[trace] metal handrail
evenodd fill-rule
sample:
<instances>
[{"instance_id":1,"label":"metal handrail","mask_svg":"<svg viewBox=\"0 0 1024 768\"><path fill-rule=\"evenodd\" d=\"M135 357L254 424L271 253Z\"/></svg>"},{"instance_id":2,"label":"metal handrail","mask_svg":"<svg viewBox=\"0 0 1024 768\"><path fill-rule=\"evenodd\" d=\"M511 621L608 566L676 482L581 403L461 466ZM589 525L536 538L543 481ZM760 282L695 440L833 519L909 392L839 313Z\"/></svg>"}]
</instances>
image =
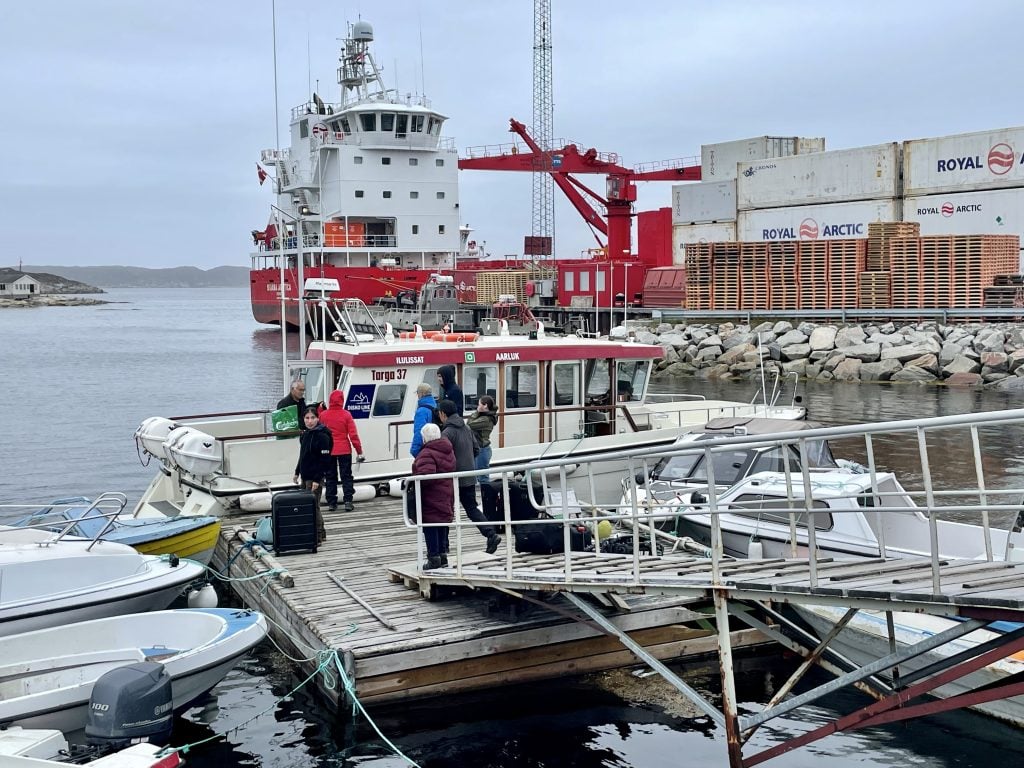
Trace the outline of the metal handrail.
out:
<instances>
[{"instance_id":1,"label":"metal handrail","mask_svg":"<svg viewBox=\"0 0 1024 768\"><path fill-rule=\"evenodd\" d=\"M29 522L17 527L32 529L51 531L57 530L54 537L44 542L40 542L40 546L49 545L63 540L84 519L90 517L107 519L106 523L92 539L86 548L87 552L113 527L117 517L122 513L127 504L127 496L120 492L105 492L100 494L78 518L63 521L59 524L55 522L47 523L42 521L46 516L42 514L30 516L29 520L41 517L40 521L35 523ZM58 504L53 504L46 508L46 512L52 511L55 506L65 506ZM93 516L89 514L94 511L99 512Z\"/></svg>"}]
</instances>

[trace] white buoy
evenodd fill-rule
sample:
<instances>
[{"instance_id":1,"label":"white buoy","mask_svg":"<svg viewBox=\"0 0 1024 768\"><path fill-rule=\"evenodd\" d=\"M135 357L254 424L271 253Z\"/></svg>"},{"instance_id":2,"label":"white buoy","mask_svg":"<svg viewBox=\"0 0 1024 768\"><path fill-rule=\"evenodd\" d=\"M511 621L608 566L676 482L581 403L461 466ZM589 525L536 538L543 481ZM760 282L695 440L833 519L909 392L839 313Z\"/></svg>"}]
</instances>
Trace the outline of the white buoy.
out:
<instances>
[{"instance_id":1,"label":"white buoy","mask_svg":"<svg viewBox=\"0 0 1024 768\"><path fill-rule=\"evenodd\" d=\"M402 483L401 479L391 479L388 483L388 495L393 498L402 498L403 494L402 489Z\"/></svg>"},{"instance_id":2,"label":"white buoy","mask_svg":"<svg viewBox=\"0 0 1024 768\"><path fill-rule=\"evenodd\" d=\"M239 502L241 509L247 512L267 512L271 510L272 506L272 495L270 491L265 492L251 493L240 496Z\"/></svg>"},{"instance_id":3,"label":"white buoy","mask_svg":"<svg viewBox=\"0 0 1024 768\"><path fill-rule=\"evenodd\" d=\"M748 543L748 551L747 555L748 559L763 559L763 544L759 538L752 536Z\"/></svg>"},{"instance_id":4,"label":"white buoy","mask_svg":"<svg viewBox=\"0 0 1024 768\"><path fill-rule=\"evenodd\" d=\"M373 500L376 496L376 489L373 485L363 484L356 484L354 487L353 502L363 502Z\"/></svg>"},{"instance_id":5,"label":"white buoy","mask_svg":"<svg viewBox=\"0 0 1024 768\"><path fill-rule=\"evenodd\" d=\"M219 601L218 596L214 587L211 583L207 583L199 589L192 589L189 593L187 599L188 608L217 608Z\"/></svg>"}]
</instances>

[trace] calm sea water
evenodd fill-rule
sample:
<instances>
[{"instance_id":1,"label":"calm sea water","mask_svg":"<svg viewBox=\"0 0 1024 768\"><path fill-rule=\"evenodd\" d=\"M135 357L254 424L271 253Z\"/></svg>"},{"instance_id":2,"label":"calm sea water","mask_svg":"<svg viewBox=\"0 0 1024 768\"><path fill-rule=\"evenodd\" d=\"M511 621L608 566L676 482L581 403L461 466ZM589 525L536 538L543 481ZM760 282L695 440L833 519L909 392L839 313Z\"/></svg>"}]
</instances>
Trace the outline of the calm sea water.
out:
<instances>
[{"instance_id":1,"label":"calm sea water","mask_svg":"<svg viewBox=\"0 0 1024 768\"><path fill-rule=\"evenodd\" d=\"M105 306L0 311L0 387L8 403L0 423L0 504L41 503L57 497L119 490L136 501L152 475L138 460L132 435L140 420L152 415L173 416L267 407L282 395L279 332L254 325L249 312L246 288L238 289L112 291ZM383 709L373 712L385 734L422 765L553 768L725 766L724 734L701 718L693 718L661 680L621 674L590 676ZM365 727L333 713L299 684L294 667L267 642L176 725L176 744L206 741L186 755L193 766L369 766L391 768L405 764ZM1019 731L961 712L901 726L834 736L768 763L783 768L830 766L990 766L1020 752L1024 742ZM869 385L808 387L803 396L813 418L829 423L848 423L1017 407L1021 399L996 393ZM775 657L742 659L738 679L739 698L755 708L784 681L793 661ZM818 725L824 717L864 702L853 694L842 694L756 735L760 747ZM1022 433L986 435L986 459L999 485L1017 481L1024 472L1020 451ZM912 442L896 441L885 446L886 467L897 471L914 466ZM946 472L964 472L963 445L952 439L934 447ZM714 698L718 693L715 669L694 667L686 669L687 681ZM753 394L748 383L713 389L704 383L705 393L746 400ZM691 392L703 385L688 382Z\"/></svg>"}]
</instances>

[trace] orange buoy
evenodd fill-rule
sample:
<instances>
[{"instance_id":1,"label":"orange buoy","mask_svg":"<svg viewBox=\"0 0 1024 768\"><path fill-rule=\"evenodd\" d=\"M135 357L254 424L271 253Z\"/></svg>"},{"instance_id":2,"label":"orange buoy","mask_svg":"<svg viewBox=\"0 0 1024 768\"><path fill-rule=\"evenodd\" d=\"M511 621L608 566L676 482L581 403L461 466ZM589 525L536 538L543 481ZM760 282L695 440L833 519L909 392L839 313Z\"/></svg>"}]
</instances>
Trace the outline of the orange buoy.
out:
<instances>
[{"instance_id":1,"label":"orange buoy","mask_svg":"<svg viewBox=\"0 0 1024 768\"><path fill-rule=\"evenodd\" d=\"M433 341L452 342L473 342L479 337L478 333L469 332L465 333L437 333L431 337Z\"/></svg>"}]
</instances>

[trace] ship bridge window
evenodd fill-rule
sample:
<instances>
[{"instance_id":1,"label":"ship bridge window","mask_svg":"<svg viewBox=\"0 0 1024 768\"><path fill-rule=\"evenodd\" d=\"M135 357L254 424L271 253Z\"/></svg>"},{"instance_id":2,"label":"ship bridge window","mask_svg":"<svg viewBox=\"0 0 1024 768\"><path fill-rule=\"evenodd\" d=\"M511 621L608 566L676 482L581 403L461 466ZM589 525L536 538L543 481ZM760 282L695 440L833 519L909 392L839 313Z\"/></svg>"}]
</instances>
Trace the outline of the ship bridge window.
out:
<instances>
[{"instance_id":1,"label":"ship bridge window","mask_svg":"<svg viewBox=\"0 0 1024 768\"><path fill-rule=\"evenodd\" d=\"M376 132L376 113L367 112L359 114L360 128L362 132Z\"/></svg>"},{"instance_id":2,"label":"ship bridge window","mask_svg":"<svg viewBox=\"0 0 1024 768\"><path fill-rule=\"evenodd\" d=\"M520 364L506 365L505 372L505 410L514 410L533 409L537 407L537 386L538 380L536 363Z\"/></svg>"},{"instance_id":3,"label":"ship bridge window","mask_svg":"<svg viewBox=\"0 0 1024 768\"><path fill-rule=\"evenodd\" d=\"M408 115L404 114L399 114L397 117L397 128L395 134L397 138L406 138L408 127Z\"/></svg>"},{"instance_id":4,"label":"ship bridge window","mask_svg":"<svg viewBox=\"0 0 1024 768\"><path fill-rule=\"evenodd\" d=\"M349 121L348 121L347 117L342 117L339 121L340 127L342 131L346 134L351 133Z\"/></svg>"},{"instance_id":5,"label":"ship bridge window","mask_svg":"<svg viewBox=\"0 0 1024 768\"><path fill-rule=\"evenodd\" d=\"M432 135L438 135L441 123L438 119L434 117L430 117L428 123L428 133Z\"/></svg>"},{"instance_id":6,"label":"ship bridge window","mask_svg":"<svg viewBox=\"0 0 1024 768\"><path fill-rule=\"evenodd\" d=\"M616 378L617 398L618 402L641 401L646 388L650 364L649 360L618 361Z\"/></svg>"},{"instance_id":7,"label":"ship bridge window","mask_svg":"<svg viewBox=\"0 0 1024 768\"><path fill-rule=\"evenodd\" d=\"M304 120L299 123L299 133L301 138L308 138L309 134L309 128L308 121Z\"/></svg>"},{"instance_id":8,"label":"ship bridge window","mask_svg":"<svg viewBox=\"0 0 1024 768\"><path fill-rule=\"evenodd\" d=\"M372 412L372 416L393 416L401 414L406 397L407 385L403 384L380 384L376 389Z\"/></svg>"},{"instance_id":9,"label":"ship bridge window","mask_svg":"<svg viewBox=\"0 0 1024 768\"><path fill-rule=\"evenodd\" d=\"M497 392L498 371L496 365L472 365L464 367L463 389L465 400L464 409L468 411L476 408L480 397L488 395L495 399L495 403L498 403Z\"/></svg>"},{"instance_id":10,"label":"ship bridge window","mask_svg":"<svg viewBox=\"0 0 1024 768\"><path fill-rule=\"evenodd\" d=\"M413 115L411 122L411 128L412 132L423 132L424 124L424 115Z\"/></svg>"},{"instance_id":11,"label":"ship bridge window","mask_svg":"<svg viewBox=\"0 0 1024 768\"><path fill-rule=\"evenodd\" d=\"M381 113L381 132L391 132L394 130L395 118L395 114L391 113Z\"/></svg>"},{"instance_id":12,"label":"ship bridge window","mask_svg":"<svg viewBox=\"0 0 1024 768\"><path fill-rule=\"evenodd\" d=\"M587 367L585 376L586 384L586 394L588 398L606 399L610 390L610 382L608 361L604 359L591 359L586 362Z\"/></svg>"},{"instance_id":13,"label":"ship bridge window","mask_svg":"<svg viewBox=\"0 0 1024 768\"><path fill-rule=\"evenodd\" d=\"M579 405L579 363L554 363L553 390L553 405L558 406Z\"/></svg>"},{"instance_id":14,"label":"ship bridge window","mask_svg":"<svg viewBox=\"0 0 1024 768\"><path fill-rule=\"evenodd\" d=\"M802 508L805 503L801 498L792 502L785 498L752 493L738 495L729 505L729 513L739 516L789 526L790 510L795 511L796 527L807 529L807 512ZM814 529L826 531L834 527L831 513L817 512L814 517ZM823 500L815 499L811 501L815 510L825 510L829 507Z\"/></svg>"}]
</instances>

